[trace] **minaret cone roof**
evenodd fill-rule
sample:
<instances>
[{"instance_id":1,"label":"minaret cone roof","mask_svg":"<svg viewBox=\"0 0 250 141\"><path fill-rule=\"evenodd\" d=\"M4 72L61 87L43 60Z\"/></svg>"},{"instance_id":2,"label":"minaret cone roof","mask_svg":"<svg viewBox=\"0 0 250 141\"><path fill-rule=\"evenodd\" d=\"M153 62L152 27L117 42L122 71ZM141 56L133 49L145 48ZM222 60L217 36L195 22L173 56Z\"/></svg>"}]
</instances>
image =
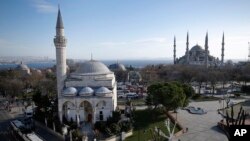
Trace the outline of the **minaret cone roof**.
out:
<instances>
[{"instance_id":1,"label":"minaret cone roof","mask_svg":"<svg viewBox=\"0 0 250 141\"><path fill-rule=\"evenodd\" d=\"M64 28L61 14L60 9L58 9L58 13L57 20L56 28Z\"/></svg>"}]
</instances>

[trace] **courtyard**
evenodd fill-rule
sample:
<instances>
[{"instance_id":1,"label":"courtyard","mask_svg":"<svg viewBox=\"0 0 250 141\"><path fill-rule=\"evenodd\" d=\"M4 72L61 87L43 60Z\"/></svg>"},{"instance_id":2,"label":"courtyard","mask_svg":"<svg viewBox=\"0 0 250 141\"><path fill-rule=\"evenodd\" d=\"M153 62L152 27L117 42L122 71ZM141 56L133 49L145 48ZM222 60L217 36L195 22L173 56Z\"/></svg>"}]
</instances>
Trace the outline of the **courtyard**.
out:
<instances>
[{"instance_id":1,"label":"courtyard","mask_svg":"<svg viewBox=\"0 0 250 141\"><path fill-rule=\"evenodd\" d=\"M199 107L203 109L208 113L201 115L195 114L191 114L186 110L179 109L177 115L174 114L173 116L177 117L178 122L180 122L180 124L184 126L185 127L183 128L188 130L178 138L182 141L226 141L228 140L224 132L217 127L217 123L222 119L222 115L218 114L217 108L218 110L221 106L221 102L220 104L219 101L205 101L201 102L191 102L188 106ZM236 103L244 101L244 99L242 100L231 100Z\"/></svg>"}]
</instances>

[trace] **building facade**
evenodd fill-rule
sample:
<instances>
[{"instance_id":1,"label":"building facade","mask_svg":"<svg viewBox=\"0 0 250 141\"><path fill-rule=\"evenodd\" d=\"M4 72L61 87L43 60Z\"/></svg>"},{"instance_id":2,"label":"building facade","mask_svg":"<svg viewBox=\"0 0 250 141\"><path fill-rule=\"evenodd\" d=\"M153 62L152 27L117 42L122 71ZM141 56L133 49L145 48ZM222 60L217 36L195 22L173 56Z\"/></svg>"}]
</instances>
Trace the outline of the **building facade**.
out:
<instances>
[{"instance_id":1,"label":"building facade","mask_svg":"<svg viewBox=\"0 0 250 141\"><path fill-rule=\"evenodd\" d=\"M108 117L112 116L112 111L116 110L117 104L117 85L114 73L109 70L107 66L100 62L92 59L80 64L76 71L69 74L66 73L66 67L67 69L66 60L66 43L67 41L64 35L64 28L61 13L59 8L58 13L56 28L56 35L54 39L54 43L56 48L56 65L58 105L59 116L61 123L64 119L70 121L72 120L77 122L78 126L82 122L87 122L94 123L97 121L105 121Z\"/></svg>"}]
</instances>

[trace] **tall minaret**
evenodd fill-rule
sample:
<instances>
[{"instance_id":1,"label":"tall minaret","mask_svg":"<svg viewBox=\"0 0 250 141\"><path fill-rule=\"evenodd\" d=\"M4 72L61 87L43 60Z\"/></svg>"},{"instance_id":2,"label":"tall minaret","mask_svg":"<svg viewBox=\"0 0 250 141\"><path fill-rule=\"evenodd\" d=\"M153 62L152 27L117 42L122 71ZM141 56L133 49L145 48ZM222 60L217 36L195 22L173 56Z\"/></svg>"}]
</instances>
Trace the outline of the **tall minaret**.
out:
<instances>
[{"instance_id":1,"label":"tall minaret","mask_svg":"<svg viewBox=\"0 0 250 141\"><path fill-rule=\"evenodd\" d=\"M224 44L225 46L224 39L224 33L223 31L222 43L222 47L221 60L221 66L223 66L224 62Z\"/></svg>"},{"instance_id":2,"label":"tall minaret","mask_svg":"<svg viewBox=\"0 0 250 141\"><path fill-rule=\"evenodd\" d=\"M189 33L187 31L187 35L186 48L186 63L189 64Z\"/></svg>"},{"instance_id":3,"label":"tall minaret","mask_svg":"<svg viewBox=\"0 0 250 141\"><path fill-rule=\"evenodd\" d=\"M67 40L64 35L64 28L61 13L59 7L58 12L56 27L56 36L54 38L54 44L56 48L56 70L57 84L57 88L58 98L62 97L61 96L61 92L63 88L64 84L64 81L66 77L66 46Z\"/></svg>"},{"instance_id":4,"label":"tall minaret","mask_svg":"<svg viewBox=\"0 0 250 141\"><path fill-rule=\"evenodd\" d=\"M173 54L174 52L173 56L174 62L172 63L176 64L176 39L174 35L174 43L173 48L174 46Z\"/></svg>"},{"instance_id":5,"label":"tall minaret","mask_svg":"<svg viewBox=\"0 0 250 141\"><path fill-rule=\"evenodd\" d=\"M205 65L207 69L208 66L208 32L206 33L205 42Z\"/></svg>"}]
</instances>

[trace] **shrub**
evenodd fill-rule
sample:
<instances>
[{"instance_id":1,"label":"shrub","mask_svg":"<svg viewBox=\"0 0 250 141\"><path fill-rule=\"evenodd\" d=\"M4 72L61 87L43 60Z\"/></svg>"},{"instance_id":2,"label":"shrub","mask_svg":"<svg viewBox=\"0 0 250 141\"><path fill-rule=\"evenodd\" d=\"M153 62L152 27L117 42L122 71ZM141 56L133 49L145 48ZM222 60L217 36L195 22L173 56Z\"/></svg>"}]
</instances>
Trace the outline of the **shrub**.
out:
<instances>
[{"instance_id":1,"label":"shrub","mask_svg":"<svg viewBox=\"0 0 250 141\"><path fill-rule=\"evenodd\" d=\"M101 132L105 132L106 124L107 123L103 121L99 121L95 123L94 128Z\"/></svg>"},{"instance_id":2,"label":"shrub","mask_svg":"<svg viewBox=\"0 0 250 141\"><path fill-rule=\"evenodd\" d=\"M125 131L126 132L132 129L132 125L131 122L126 121L121 123L120 124L121 131Z\"/></svg>"},{"instance_id":3,"label":"shrub","mask_svg":"<svg viewBox=\"0 0 250 141\"><path fill-rule=\"evenodd\" d=\"M236 97L240 97L240 93L235 93L234 96Z\"/></svg>"},{"instance_id":4,"label":"shrub","mask_svg":"<svg viewBox=\"0 0 250 141\"><path fill-rule=\"evenodd\" d=\"M201 96L201 94L195 94L192 98L192 99L196 99L195 100L200 98Z\"/></svg>"},{"instance_id":5,"label":"shrub","mask_svg":"<svg viewBox=\"0 0 250 141\"><path fill-rule=\"evenodd\" d=\"M115 134L116 134L120 133L121 129L119 125L115 123L112 123L110 126L111 132Z\"/></svg>"},{"instance_id":6,"label":"shrub","mask_svg":"<svg viewBox=\"0 0 250 141\"><path fill-rule=\"evenodd\" d=\"M79 129L75 129L77 130L73 130L72 133L72 137L74 141L81 141L82 137L82 135Z\"/></svg>"},{"instance_id":7,"label":"shrub","mask_svg":"<svg viewBox=\"0 0 250 141\"><path fill-rule=\"evenodd\" d=\"M112 133L111 129L108 127L105 128L105 133L109 136L111 136L115 134L113 133Z\"/></svg>"}]
</instances>

